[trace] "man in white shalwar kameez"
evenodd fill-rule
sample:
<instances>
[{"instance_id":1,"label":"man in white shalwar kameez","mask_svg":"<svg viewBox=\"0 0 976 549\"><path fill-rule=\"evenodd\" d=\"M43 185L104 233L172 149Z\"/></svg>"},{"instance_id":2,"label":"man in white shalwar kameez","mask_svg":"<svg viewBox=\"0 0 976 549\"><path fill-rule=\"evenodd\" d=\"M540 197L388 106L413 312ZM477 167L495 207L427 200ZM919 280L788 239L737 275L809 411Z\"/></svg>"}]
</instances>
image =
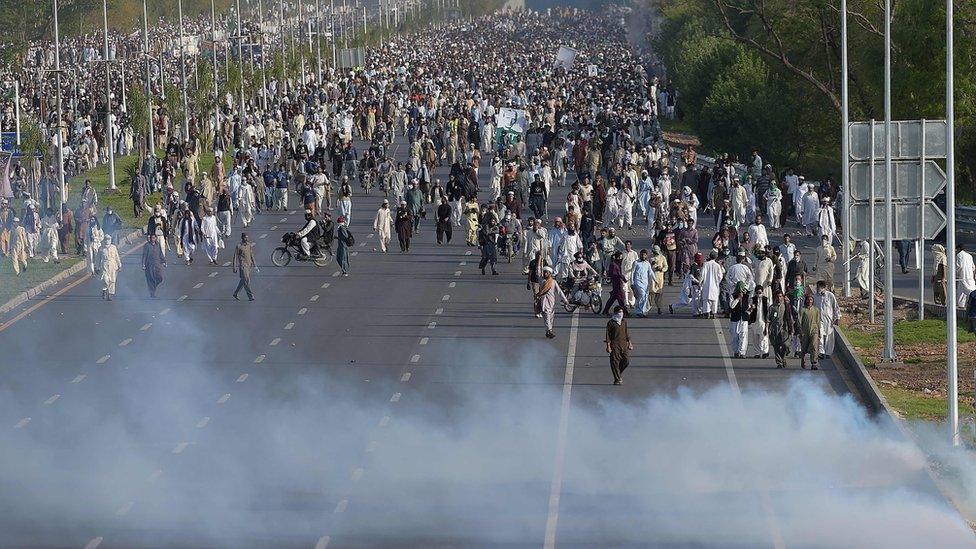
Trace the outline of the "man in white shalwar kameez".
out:
<instances>
[{"instance_id":1,"label":"man in white shalwar kameez","mask_svg":"<svg viewBox=\"0 0 976 549\"><path fill-rule=\"evenodd\" d=\"M832 244L836 234L836 223L833 209L830 205L830 199L826 197L822 199L820 208L817 215L818 219L818 226L821 237L826 236L828 239L828 243Z\"/></svg>"},{"instance_id":2,"label":"man in white shalwar kameez","mask_svg":"<svg viewBox=\"0 0 976 549\"><path fill-rule=\"evenodd\" d=\"M218 250L223 247L223 241L221 238L217 224L217 220L212 209L208 209L201 221L200 227L203 239L203 247L206 254L211 263L217 265L217 260Z\"/></svg>"},{"instance_id":3,"label":"man in white shalwar kameez","mask_svg":"<svg viewBox=\"0 0 976 549\"><path fill-rule=\"evenodd\" d=\"M112 240L110 236L104 236L102 244L98 252L97 262L100 278L103 284L102 295L104 299L112 300L116 292L116 287L117 273L121 269L122 263L116 246L112 244Z\"/></svg>"},{"instance_id":4,"label":"man in white shalwar kameez","mask_svg":"<svg viewBox=\"0 0 976 549\"><path fill-rule=\"evenodd\" d=\"M822 280L817 282L817 292L814 297L814 304L820 312L820 333L819 352L820 358L828 357L833 354L834 346L834 334L835 328L838 324L841 316L839 305L835 295L828 289L825 281Z\"/></svg>"},{"instance_id":5,"label":"man in white shalwar kameez","mask_svg":"<svg viewBox=\"0 0 976 549\"><path fill-rule=\"evenodd\" d=\"M807 191L803 196L801 208L802 212L802 223L805 235L814 235L814 228L817 224L818 218L818 214L820 207L820 201L818 196L814 189L812 184L807 187Z\"/></svg>"},{"instance_id":6,"label":"man in white shalwar kameez","mask_svg":"<svg viewBox=\"0 0 976 549\"><path fill-rule=\"evenodd\" d=\"M964 249L964 245L958 244L956 247L957 252L956 257L956 271L955 275L957 280L957 307L965 309L967 305L969 294L976 290L976 268L972 255Z\"/></svg>"},{"instance_id":7,"label":"man in white shalwar kameez","mask_svg":"<svg viewBox=\"0 0 976 549\"><path fill-rule=\"evenodd\" d=\"M238 201L237 210L244 228L247 228L253 220L255 205L255 199L254 188L249 184L245 183L241 185L238 194Z\"/></svg>"},{"instance_id":8,"label":"man in white shalwar kameez","mask_svg":"<svg viewBox=\"0 0 976 549\"><path fill-rule=\"evenodd\" d=\"M717 253L713 250L709 255L709 259L704 264L702 270L702 310L703 314L707 314L709 318L714 318L718 311L718 304L721 290L721 286L724 275L724 268L716 261L717 257Z\"/></svg>"},{"instance_id":9,"label":"man in white shalwar kameez","mask_svg":"<svg viewBox=\"0 0 976 549\"><path fill-rule=\"evenodd\" d=\"M391 238L391 234L392 218L388 200L384 199L374 218L373 228L379 238L380 249L383 253L387 253L387 248Z\"/></svg>"},{"instance_id":10,"label":"man in white shalwar kameez","mask_svg":"<svg viewBox=\"0 0 976 549\"><path fill-rule=\"evenodd\" d=\"M762 216L757 214L753 224L748 227L748 234L751 242L754 248L764 249L769 243L768 234L766 228L763 224L763 220Z\"/></svg>"}]
</instances>

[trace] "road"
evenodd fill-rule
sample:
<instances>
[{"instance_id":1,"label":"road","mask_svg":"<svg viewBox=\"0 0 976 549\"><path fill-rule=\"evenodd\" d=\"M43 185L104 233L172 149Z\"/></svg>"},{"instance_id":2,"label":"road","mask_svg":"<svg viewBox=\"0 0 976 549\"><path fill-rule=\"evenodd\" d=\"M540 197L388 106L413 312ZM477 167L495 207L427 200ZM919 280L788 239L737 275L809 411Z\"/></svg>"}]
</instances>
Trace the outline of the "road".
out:
<instances>
[{"instance_id":1,"label":"road","mask_svg":"<svg viewBox=\"0 0 976 549\"><path fill-rule=\"evenodd\" d=\"M726 321L695 320L685 313L630 322L636 350L622 387L613 387L602 340L607 319L586 312L557 315L556 340L545 340L542 322L532 316L520 264L500 264L501 276L484 278L477 269L478 250L467 247L459 229L451 246L436 246L427 220L409 254L379 253L370 225L381 196L355 198L351 226L357 239L350 278L337 276L336 266L274 268L268 258L281 233L301 225L298 212L262 214L250 229L261 270L254 277L255 303L230 298L236 282L226 249L220 266L170 264L158 299L148 299L137 251L125 257L116 301L102 302L98 282L79 278L45 296L34 310L1 318L0 419L0 545L15 547L544 547L674 546L768 547L850 545L856 527L859 545L916 546L921 539L940 547L972 546L972 533L939 496L916 449L889 427L868 421L843 373L827 360L819 372L774 369L772 361L729 360Z\"/></svg>"}]
</instances>

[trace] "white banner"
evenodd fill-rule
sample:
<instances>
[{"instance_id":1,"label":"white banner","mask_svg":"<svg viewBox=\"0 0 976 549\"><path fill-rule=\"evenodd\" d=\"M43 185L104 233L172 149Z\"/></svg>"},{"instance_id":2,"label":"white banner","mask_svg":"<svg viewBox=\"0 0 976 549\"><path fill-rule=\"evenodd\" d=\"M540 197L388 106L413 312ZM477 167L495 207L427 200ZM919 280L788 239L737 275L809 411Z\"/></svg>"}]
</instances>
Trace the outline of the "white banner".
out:
<instances>
[{"instance_id":1,"label":"white banner","mask_svg":"<svg viewBox=\"0 0 976 549\"><path fill-rule=\"evenodd\" d=\"M525 133L527 125L524 110L513 109L509 108L501 108L496 116L497 128L512 130Z\"/></svg>"},{"instance_id":2,"label":"white banner","mask_svg":"<svg viewBox=\"0 0 976 549\"><path fill-rule=\"evenodd\" d=\"M599 73L599 68L595 65L592 64L588 65L588 76L591 77L597 77Z\"/></svg>"},{"instance_id":3,"label":"white banner","mask_svg":"<svg viewBox=\"0 0 976 549\"><path fill-rule=\"evenodd\" d=\"M577 54L577 50L566 46L560 46L556 56L554 68L564 67L568 72L574 64Z\"/></svg>"}]
</instances>

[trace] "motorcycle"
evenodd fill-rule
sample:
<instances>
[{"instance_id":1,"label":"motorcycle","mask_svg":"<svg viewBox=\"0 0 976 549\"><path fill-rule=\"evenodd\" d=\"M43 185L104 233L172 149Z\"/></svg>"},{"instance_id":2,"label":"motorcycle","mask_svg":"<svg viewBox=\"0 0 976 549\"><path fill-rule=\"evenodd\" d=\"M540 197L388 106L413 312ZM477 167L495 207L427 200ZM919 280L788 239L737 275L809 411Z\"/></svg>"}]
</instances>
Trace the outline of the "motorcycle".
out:
<instances>
[{"instance_id":1,"label":"motorcycle","mask_svg":"<svg viewBox=\"0 0 976 549\"><path fill-rule=\"evenodd\" d=\"M312 255L306 255L301 248L301 239L293 232L288 232L282 238L282 246L273 249L271 258L274 265L278 267L284 267L290 264L293 258L300 262L312 262L319 267L323 267L332 262L333 254L330 246L321 239L313 246Z\"/></svg>"},{"instance_id":2,"label":"motorcycle","mask_svg":"<svg viewBox=\"0 0 976 549\"><path fill-rule=\"evenodd\" d=\"M498 251L500 256L507 258L508 263L511 263L514 257L518 254L519 242L518 235L516 234L507 232L503 226L502 233L498 240Z\"/></svg>"},{"instance_id":3,"label":"motorcycle","mask_svg":"<svg viewBox=\"0 0 976 549\"><path fill-rule=\"evenodd\" d=\"M564 290L568 301L564 305L566 311L572 313L579 307L589 310L595 314L600 314L603 305L602 296L602 286L598 277L589 277L585 280L581 281L577 284Z\"/></svg>"}]
</instances>

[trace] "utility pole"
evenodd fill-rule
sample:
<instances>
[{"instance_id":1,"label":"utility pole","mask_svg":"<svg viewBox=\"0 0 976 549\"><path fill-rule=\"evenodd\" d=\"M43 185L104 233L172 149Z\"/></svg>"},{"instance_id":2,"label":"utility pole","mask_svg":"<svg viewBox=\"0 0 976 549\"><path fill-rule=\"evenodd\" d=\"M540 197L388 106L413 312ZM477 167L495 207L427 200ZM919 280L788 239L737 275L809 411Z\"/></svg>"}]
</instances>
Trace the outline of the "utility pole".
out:
<instances>
[{"instance_id":1,"label":"utility pole","mask_svg":"<svg viewBox=\"0 0 976 549\"><path fill-rule=\"evenodd\" d=\"M244 93L244 71L243 48L243 24L240 0L236 0L237 20L238 63L239 71L239 110L241 123L244 124L245 110L244 104L245 100Z\"/></svg>"},{"instance_id":2,"label":"utility pole","mask_svg":"<svg viewBox=\"0 0 976 549\"><path fill-rule=\"evenodd\" d=\"M109 191L116 191L114 147L115 147L113 125L114 123L112 110L111 67L108 33L107 16L107 0L103 0L103 35L106 87L106 143L109 155L108 156L109 171L108 175Z\"/></svg>"},{"instance_id":3,"label":"utility pole","mask_svg":"<svg viewBox=\"0 0 976 549\"><path fill-rule=\"evenodd\" d=\"M334 71L337 67L338 62L337 51L337 40L335 24L335 9L334 0L330 0L330 27L332 50L332 66Z\"/></svg>"},{"instance_id":4,"label":"utility pole","mask_svg":"<svg viewBox=\"0 0 976 549\"><path fill-rule=\"evenodd\" d=\"M219 105L219 85L217 51L217 33L215 4L214 0L211 0L211 27L212 49L212 70L213 90L214 108L217 109Z\"/></svg>"},{"instance_id":5,"label":"utility pole","mask_svg":"<svg viewBox=\"0 0 976 549\"><path fill-rule=\"evenodd\" d=\"M843 193L842 216L843 231L842 252L842 259L844 266L843 296L851 297L851 290L850 247L852 230L851 226L850 173L850 160L849 155L850 133L848 82L849 78L848 53L847 0L840 0L841 18L841 61L842 79L841 84L842 106L842 138L841 145L842 167L842 187Z\"/></svg>"},{"instance_id":6,"label":"utility pole","mask_svg":"<svg viewBox=\"0 0 976 549\"><path fill-rule=\"evenodd\" d=\"M62 129L63 125L60 54L59 24L58 15L58 0L54 0L54 24L55 46L55 70L57 101L57 142L58 172L61 195L61 204L67 203L67 193L64 170L63 144L63 136Z\"/></svg>"},{"instance_id":7,"label":"utility pole","mask_svg":"<svg viewBox=\"0 0 976 549\"><path fill-rule=\"evenodd\" d=\"M267 110L267 96L268 90L266 72L266 57L267 53L265 49L264 34L264 17L263 2L262 0L258 0L259 24L259 34L262 81L262 110Z\"/></svg>"},{"instance_id":8,"label":"utility pole","mask_svg":"<svg viewBox=\"0 0 976 549\"><path fill-rule=\"evenodd\" d=\"M281 73L282 80L279 84L279 104L283 104L283 97L286 92L287 82L286 70L287 68L286 43L285 36L284 11L284 5L283 0L279 0L279 32L281 40L282 75Z\"/></svg>"},{"instance_id":9,"label":"utility pole","mask_svg":"<svg viewBox=\"0 0 976 549\"><path fill-rule=\"evenodd\" d=\"M893 204L892 181L893 183L891 140L892 136L891 109L891 0L885 0L885 45L884 68L885 164L885 247L884 252L886 257L884 274L885 349L881 360L891 362L895 360L895 355L893 337L893 278L892 274L893 224L892 216Z\"/></svg>"},{"instance_id":10,"label":"utility pole","mask_svg":"<svg viewBox=\"0 0 976 549\"><path fill-rule=\"evenodd\" d=\"M322 73L322 63L321 52L322 46L321 39L322 27L321 20L322 22L321 0L316 0L316 52L317 74L317 81L320 86L323 82Z\"/></svg>"},{"instance_id":11,"label":"utility pole","mask_svg":"<svg viewBox=\"0 0 976 549\"><path fill-rule=\"evenodd\" d=\"M182 0L178 0L179 28L179 37L181 80L182 97L184 116L184 122L183 135L185 143L189 141L189 113L187 91L186 80L184 30L182 4Z\"/></svg>"},{"instance_id":12,"label":"utility pole","mask_svg":"<svg viewBox=\"0 0 976 549\"><path fill-rule=\"evenodd\" d=\"M146 97L148 112L148 136L149 154L154 154L155 150L155 140L153 122L153 111L151 85L151 69L149 53L148 23L147 10L147 0L143 0L144 44L143 42L144 50L143 54L145 60L146 82L145 91L146 89Z\"/></svg>"},{"instance_id":13,"label":"utility pole","mask_svg":"<svg viewBox=\"0 0 976 549\"><path fill-rule=\"evenodd\" d=\"M955 275L956 269L955 205L954 114L954 11L953 0L946 0L947 25L946 30L946 100L947 134L947 186L946 195L947 223L947 294L946 305L947 327L947 359L948 421L952 446L960 446L958 389L957 340L957 297L956 293L957 283Z\"/></svg>"}]
</instances>

